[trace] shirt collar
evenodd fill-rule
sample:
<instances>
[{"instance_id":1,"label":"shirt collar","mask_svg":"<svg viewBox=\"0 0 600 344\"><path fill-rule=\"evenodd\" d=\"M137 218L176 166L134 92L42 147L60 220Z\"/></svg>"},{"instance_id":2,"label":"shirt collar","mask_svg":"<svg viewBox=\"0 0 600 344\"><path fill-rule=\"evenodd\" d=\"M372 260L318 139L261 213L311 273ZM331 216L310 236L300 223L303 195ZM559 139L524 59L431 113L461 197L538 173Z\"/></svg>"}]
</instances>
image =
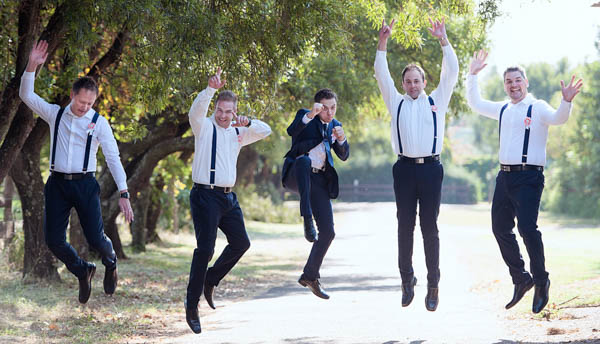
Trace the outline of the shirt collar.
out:
<instances>
[{"instance_id":1,"label":"shirt collar","mask_svg":"<svg viewBox=\"0 0 600 344\"><path fill-rule=\"evenodd\" d=\"M403 96L404 99L408 101L417 101L419 99L427 97L427 95L424 90L422 90L417 99L414 99L406 93Z\"/></svg>"},{"instance_id":2,"label":"shirt collar","mask_svg":"<svg viewBox=\"0 0 600 344\"><path fill-rule=\"evenodd\" d=\"M93 119L93 115L94 115L96 111L92 108L90 108L81 118L86 118ZM65 113L66 113L71 116L76 118L80 118L81 117L77 116L71 111L71 102L65 109Z\"/></svg>"}]
</instances>

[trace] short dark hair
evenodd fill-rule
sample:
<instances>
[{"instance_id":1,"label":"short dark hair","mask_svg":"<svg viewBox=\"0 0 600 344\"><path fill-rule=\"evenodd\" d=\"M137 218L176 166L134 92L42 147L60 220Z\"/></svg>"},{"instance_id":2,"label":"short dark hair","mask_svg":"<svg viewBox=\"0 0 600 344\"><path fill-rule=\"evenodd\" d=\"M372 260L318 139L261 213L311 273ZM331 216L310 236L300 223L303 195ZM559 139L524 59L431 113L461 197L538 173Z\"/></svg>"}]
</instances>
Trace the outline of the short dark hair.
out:
<instances>
[{"instance_id":1,"label":"short dark hair","mask_svg":"<svg viewBox=\"0 0 600 344\"><path fill-rule=\"evenodd\" d=\"M323 88L316 93L314 97L314 102L318 103L323 99L335 99L337 103L337 97L336 93L332 90L328 88Z\"/></svg>"},{"instance_id":2,"label":"short dark hair","mask_svg":"<svg viewBox=\"0 0 600 344\"><path fill-rule=\"evenodd\" d=\"M98 95L99 91L96 81L92 78L88 76L84 76L76 80L73 84L72 89L74 93L74 94L78 94L78 92L82 89L84 89L95 92L96 95Z\"/></svg>"},{"instance_id":3,"label":"short dark hair","mask_svg":"<svg viewBox=\"0 0 600 344\"><path fill-rule=\"evenodd\" d=\"M520 66L510 66L504 71L503 76L503 81L505 78L507 73L512 72L519 72L525 80L526 79L527 79L526 73L524 68Z\"/></svg>"},{"instance_id":4,"label":"short dark hair","mask_svg":"<svg viewBox=\"0 0 600 344\"><path fill-rule=\"evenodd\" d=\"M423 69L424 68L422 68L416 64L412 63L411 63L406 66L405 67L402 72L402 81L404 81L405 74L409 71L413 70L417 70L421 76L422 77L422 81L425 81L425 73Z\"/></svg>"},{"instance_id":5,"label":"short dark hair","mask_svg":"<svg viewBox=\"0 0 600 344\"><path fill-rule=\"evenodd\" d=\"M238 99L235 93L231 91L227 90L220 92L217 97L215 104L218 104L219 101L230 101L234 103L234 107L237 107L237 101Z\"/></svg>"}]
</instances>

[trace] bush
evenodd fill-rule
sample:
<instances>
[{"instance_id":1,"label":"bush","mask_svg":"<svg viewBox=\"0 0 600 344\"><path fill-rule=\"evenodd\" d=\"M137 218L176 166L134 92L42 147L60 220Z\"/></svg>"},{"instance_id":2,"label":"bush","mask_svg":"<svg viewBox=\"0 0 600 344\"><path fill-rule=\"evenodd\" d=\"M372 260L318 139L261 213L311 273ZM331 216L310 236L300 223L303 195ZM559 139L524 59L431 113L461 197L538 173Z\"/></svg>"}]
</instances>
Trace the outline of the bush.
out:
<instances>
[{"instance_id":1,"label":"bush","mask_svg":"<svg viewBox=\"0 0 600 344\"><path fill-rule=\"evenodd\" d=\"M479 178L475 173L469 171L465 168L461 166L450 165L445 169L445 173L442 188L442 203L459 204L474 204L482 199L481 192L483 188L483 184Z\"/></svg>"},{"instance_id":2,"label":"bush","mask_svg":"<svg viewBox=\"0 0 600 344\"><path fill-rule=\"evenodd\" d=\"M243 212L245 220L250 220L273 223L298 223L300 219L298 208L291 208L284 205L281 201L275 202L273 201L272 192L257 192L256 185L250 185L245 187L236 187L236 194L238 197L238 201Z\"/></svg>"}]
</instances>

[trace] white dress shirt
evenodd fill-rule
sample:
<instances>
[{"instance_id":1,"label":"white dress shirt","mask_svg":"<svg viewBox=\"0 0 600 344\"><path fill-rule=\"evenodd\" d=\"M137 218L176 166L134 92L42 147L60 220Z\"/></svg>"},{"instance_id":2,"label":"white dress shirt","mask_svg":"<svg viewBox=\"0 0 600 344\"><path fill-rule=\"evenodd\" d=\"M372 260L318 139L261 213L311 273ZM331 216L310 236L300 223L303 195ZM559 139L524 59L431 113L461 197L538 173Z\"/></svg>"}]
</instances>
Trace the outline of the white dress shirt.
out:
<instances>
[{"instance_id":1,"label":"white dress shirt","mask_svg":"<svg viewBox=\"0 0 600 344\"><path fill-rule=\"evenodd\" d=\"M51 141L50 150L51 155L54 140L57 139L54 171L65 173L83 173L83 168L88 132L92 132L92 139L87 172L95 172L97 163L96 156L100 144L108 167L119 190L127 190L126 174L121 163L119 150L111 128L105 117L99 116L93 129L88 128L96 111L91 108L83 117L78 117L71 112L71 103L66 107L59 123L58 138L54 137L55 120L60 109L58 104L50 104L34 92L34 86L35 72L24 72L21 81L19 96L27 106L49 124Z\"/></svg>"},{"instance_id":2,"label":"white dress shirt","mask_svg":"<svg viewBox=\"0 0 600 344\"><path fill-rule=\"evenodd\" d=\"M481 99L476 75L467 75L467 100L470 107L479 114L499 121L500 109L508 103L502 117L499 156L500 164L511 165L522 164L522 158L524 139L526 126L525 121L529 105L533 104L531 117L529 142L527 156L527 165L545 166L546 160L546 145L549 125L557 125L565 123L568 119L571 111L571 103L563 99L558 109L554 109L544 101L535 99L530 93L521 101L515 105L511 101L494 102Z\"/></svg>"},{"instance_id":3,"label":"white dress shirt","mask_svg":"<svg viewBox=\"0 0 600 344\"><path fill-rule=\"evenodd\" d=\"M308 155L311 160L311 168L322 169L326 166L325 165L327 159L326 148L323 142L322 142L316 146L309 151ZM302 120L305 125L309 123L312 119L305 114L302 119ZM347 140L339 141L337 139L332 132L332 142L338 141L340 145L344 143ZM322 125L326 123L321 120Z\"/></svg>"},{"instance_id":4,"label":"white dress shirt","mask_svg":"<svg viewBox=\"0 0 600 344\"><path fill-rule=\"evenodd\" d=\"M374 67L377 82L388 111L391 116L391 140L393 149L396 154L400 154L398 142L398 135L397 110L400 103L404 98L401 110L399 128L404 156L415 158L431 156L434 138L432 107L429 102L427 94L423 91L416 100L406 94L400 94L396 88L388 68L386 52L377 50ZM443 146L445 123L445 117L453 90L458 78L459 67L457 57L450 44L442 47L443 57L439 86L431 93L436 109L437 137L435 155L440 154Z\"/></svg>"},{"instance_id":5,"label":"white dress shirt","mask_svg":"<svg viewBox=\"0 0 600 344\"><path fill-rule=\"evenodd\" d=\"M210 185L210 172L213 132L213 124L216 129L217 135L215 173L215 186L224 187L233 187L236 180L236 168L237 160L241 147L253 143L266 137L271 133L271 128L264 122L252 118L250 127L239 127L239 137L236 132L235 127L222 128L215 121L214 116L206 117L211 100L217 90L210 87L208 87L198 94L189 111L189 119L195 138L195 151L192 169L192 178L195 183Z\"/></svg>"}]
</instances>

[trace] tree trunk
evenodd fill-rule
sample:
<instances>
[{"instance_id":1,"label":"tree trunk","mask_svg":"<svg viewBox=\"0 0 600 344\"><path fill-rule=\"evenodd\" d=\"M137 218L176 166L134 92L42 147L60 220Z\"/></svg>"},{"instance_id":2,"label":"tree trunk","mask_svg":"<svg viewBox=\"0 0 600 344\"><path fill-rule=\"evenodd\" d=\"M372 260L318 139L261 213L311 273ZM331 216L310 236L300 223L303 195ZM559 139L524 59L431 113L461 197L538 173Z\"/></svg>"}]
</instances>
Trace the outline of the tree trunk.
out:
<instances>
[{"instance_id":1,"label":"tree trunk","mask_svg":"<svg viewBox=\"0 0 600 344\"><path fill-rule=\"evenodd\" d=\"M124 251L123 246L118 233L118 227L116 223L116 218L119 213L118 212L114 214L110 217L105 216L103 209L103 214L104 230L106 235L112 240L113 248L119 260L120 259L128 259L128 258Z\"/></svg>"},{"instance_id":2,"label":"tree trunk","mask_svg":"<svg viewBox=\"0 0 600 344\"><path fill-rule=\"evenodd\" d=\"M14 186L13 182L11 178L6 178L4 182L4 186L3 197L1 204L4 209L4 217L2 222L0 222L0 250L3 250L7 243L9 243L14 235L14 222L13 217L12 206L14 191Z\"/></svg>"},{"instance_id":3,"label":"tree trunk","mask_svg":"<svg viewBox=\"0 0 600 344\"><path fill-rule=\"evenodd\" d=\"M83 230L81 226L79 217L74 207L71 211L69 227L69 242L74 248L77 252L80 257L86 261L90 259L90 248L83 234Z\"/></svg>"},{"instance_id":4,"label":"tree trunk","mask_svg":"<svg viewBox=\"0 0 600 344\"><path fill-rule=\"evenodd\" d=\"M252 183L255 172L257 167L259 156L258 152L254 148L247 146L241 150L238 158L237 169L237 175L236 184L240 186L245 186Z\"/></svg>"},{"instance_id":5,"label":"tree trunk","mask_svg":"<svg viewBox=\"0 0 600 344\"><path fill-rule=\"evenodd\" d=\"M146 243L156 243L158 244L162 242L157 232L157 226L160 215L162 211L162 206L161 199L160 195L162 194L165 183L164 179L162 175L158 175L155 181L153 189L153 194L150 200L150 204L148 210L146 222L147 232Z\"/></svg>"},{"instance_id":6,"label":"tree trunk","mask_svg":"<svg viewBox=\"0 0 600 344\"><path fill-rule=\"evenodd\" d=\"M15 162L11 170L11 176L15 182L21 200L23 217L24 245L24 260L23 277L27 279L33 277L51 280L60 280L56 266L56 261L52 254L47 247L44 239L43 226L44 196L43 192L44 186L40 169L40 153L41 147L48 134L48 127L44 121L38 119L37 123L28 138L19 157Z\"/></svg>"},{"instance_id":7,"label":"tree trunk","mask_svg":"<svg viewBox=\"0 0 600 344\"><path fill-rule=\"evenodd\" d=\"M175 195L175 183L177 179L174 177L172 177L169 184L168 189L168 193L169 199L172 204L171 214L172 218L172 229L174 233L178 233L179 231L179 216L178 218L179 206L178 201Z\"/></svg>"},{"instance_id":8,"label":"tree trunk","mask_svg":"<svg viewBox=\"0 0 600 344\"><path fill-rule=\"evenodd\" d=\"M132 200L133 202L133 210L137 219L129 225L132 237L132 249L136 252L141 252L145 251L146 237L146 223L148 212L148 208L150 204L151 190L149 186L140 190Z\"/></svg>"}]
</instances>

